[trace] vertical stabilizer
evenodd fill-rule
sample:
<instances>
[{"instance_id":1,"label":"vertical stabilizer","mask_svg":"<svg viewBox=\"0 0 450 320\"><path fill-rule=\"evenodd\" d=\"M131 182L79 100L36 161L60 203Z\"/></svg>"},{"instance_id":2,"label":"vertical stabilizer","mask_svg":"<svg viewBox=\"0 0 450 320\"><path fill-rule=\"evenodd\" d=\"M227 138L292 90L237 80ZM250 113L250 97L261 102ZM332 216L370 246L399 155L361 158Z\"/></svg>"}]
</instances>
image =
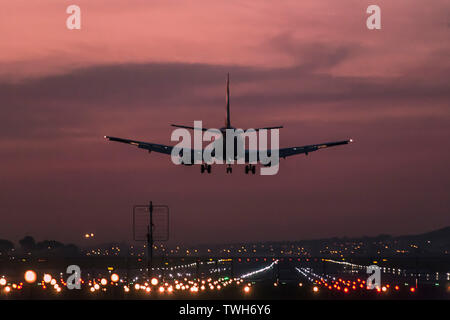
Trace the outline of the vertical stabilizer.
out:
<instances>
[{"instance_id":1,"label":"vertical stabilizer","mask_svg":"<svg viewBox=\"0 0 450 320\"><path fill-rule=\"evenodd\" d=\"M229 79L229 72L227 75L227 89L226 100L227 106L226 121L225 126L226 124L226 128L231 128L230 115L230 98Z\"/></svg>"}]
</instances>

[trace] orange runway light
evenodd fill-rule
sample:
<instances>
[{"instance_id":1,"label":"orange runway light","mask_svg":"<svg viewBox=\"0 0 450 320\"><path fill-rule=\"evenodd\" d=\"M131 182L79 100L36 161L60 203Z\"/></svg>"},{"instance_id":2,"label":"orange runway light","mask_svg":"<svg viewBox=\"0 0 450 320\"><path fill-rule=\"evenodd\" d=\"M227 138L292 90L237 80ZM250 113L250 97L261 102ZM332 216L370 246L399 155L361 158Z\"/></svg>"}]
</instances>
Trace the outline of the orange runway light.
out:
<instances>
[{"instance_id":1,"label":"orange runway light","mask_svg":"<svg viewBox=\"0 0 450 320\"><path fill-rule=\"evenodd\" d=\"M158 283L159 282L157 278L152 278L151 280L151 284L154 286L156 286Z\"/></svg>"},{"instance_id":2,"label":"orange runway light","mask_svg":"<svg viewBox=\"0 0 450 320\"><path fill-rule=\"evenodd\" d=\"M36 273L33 271L31 270L29 270L25 272L24 277L26 282L30 283L34 283L36 281L37 277Z\"/></svg>"},{"instance_id":3,"label":"orange runway light","mask_svg":"<svg viewBox=\"0 0 450 320\"><path fill-rule=\"evenodd\" d=\"M119 277L118 275L114 273L114 274L111 275L111 281L115 283L119 281Z\"/></svg>"}]
</instances>

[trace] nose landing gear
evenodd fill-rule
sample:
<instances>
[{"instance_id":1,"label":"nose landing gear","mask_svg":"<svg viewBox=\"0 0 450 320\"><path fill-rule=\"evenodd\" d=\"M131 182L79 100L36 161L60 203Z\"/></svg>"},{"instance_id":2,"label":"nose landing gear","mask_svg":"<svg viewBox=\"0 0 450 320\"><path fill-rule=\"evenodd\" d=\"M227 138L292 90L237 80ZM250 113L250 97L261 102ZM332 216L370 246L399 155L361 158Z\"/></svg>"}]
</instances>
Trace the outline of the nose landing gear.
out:
<instances>
[{"instance_id":1,"label":"nose landing gear","mask_svg":"<svg viewBox=\"0 0 450 320\"><path fill-rule=\"evenodd\" d=\"M232 173L232 169L231 165L228 165L226 169L226 173L230 173L231 174Z\"/></svg>"}]
</instances>

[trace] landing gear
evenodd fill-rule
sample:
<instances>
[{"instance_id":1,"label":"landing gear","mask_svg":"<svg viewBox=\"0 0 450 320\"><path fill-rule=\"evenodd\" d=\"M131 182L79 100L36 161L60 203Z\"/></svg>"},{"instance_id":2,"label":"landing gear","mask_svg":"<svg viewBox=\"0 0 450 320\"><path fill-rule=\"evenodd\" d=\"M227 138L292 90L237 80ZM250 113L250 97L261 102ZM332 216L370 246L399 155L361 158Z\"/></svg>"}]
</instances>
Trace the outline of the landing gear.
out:
<instances>
[{"instance_id":1,"label":"landing gear","mask_svg":"<svg viewBox=\"0 0 450 320\"><path fill-rule=\"evenodd\" d=\"M254 165L248 164L250 165L246 165L245 168L245 173L248 174L250 172L252 172L252 174L255 174L256 170L256 166Z\"/></svg>"},{"instance_id":2,"label":"landing gear","mask_svg":"<svg viewBox=\"0 0 450 320\"><path fill-rule=\"evenodd\" d=\"M231 165L228 165L226 169L226 173L230 173L231 174L232 173L232 169Z\"/></svg>"},{"instance_id":3,"label":"landing gear","mask_svg":"<svg viewBox=\"0 0 450 320\"><path fill-rule=\"evenodd\" d=\"M211 173L211 165L207 164L202 164L201 167L201 172L202 174L206 171L208 174Z\"/></svg>"}]
</instances>

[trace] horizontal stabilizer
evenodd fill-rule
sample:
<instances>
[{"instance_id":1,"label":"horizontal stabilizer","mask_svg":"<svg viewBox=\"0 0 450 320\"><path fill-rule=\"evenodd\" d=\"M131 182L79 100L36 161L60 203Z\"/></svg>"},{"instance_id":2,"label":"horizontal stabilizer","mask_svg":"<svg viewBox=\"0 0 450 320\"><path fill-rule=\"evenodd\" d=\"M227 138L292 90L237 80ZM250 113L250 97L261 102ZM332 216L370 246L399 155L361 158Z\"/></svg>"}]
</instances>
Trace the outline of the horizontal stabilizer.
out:
<instances>
[{"instance_id":1,"label":"horizontal stabilizer","mask_svg":"<svg viewBox=\"0 0 450 320\"><path fill-rule=\"evenodd\" d=\"M274 127L269 127L255 128L247 129L250 131L258 131L264 129L266 130L277 129L283 128L283 126L272 126Z\"/></svg>"},{"instance_id":2,"label":"horizontal stabilizer","mask_svg":"<svg viewBox=\"0 0 450 320\"><path fill-rule=\"evenodd\" d=\"M220 132L220 130L216 129L200 128L193 127L191 126L187 126L181 125L171 124L171 126L179 128L189 129L196 130L207 131L207 130Z\"/></svg>"}]
</instances>

